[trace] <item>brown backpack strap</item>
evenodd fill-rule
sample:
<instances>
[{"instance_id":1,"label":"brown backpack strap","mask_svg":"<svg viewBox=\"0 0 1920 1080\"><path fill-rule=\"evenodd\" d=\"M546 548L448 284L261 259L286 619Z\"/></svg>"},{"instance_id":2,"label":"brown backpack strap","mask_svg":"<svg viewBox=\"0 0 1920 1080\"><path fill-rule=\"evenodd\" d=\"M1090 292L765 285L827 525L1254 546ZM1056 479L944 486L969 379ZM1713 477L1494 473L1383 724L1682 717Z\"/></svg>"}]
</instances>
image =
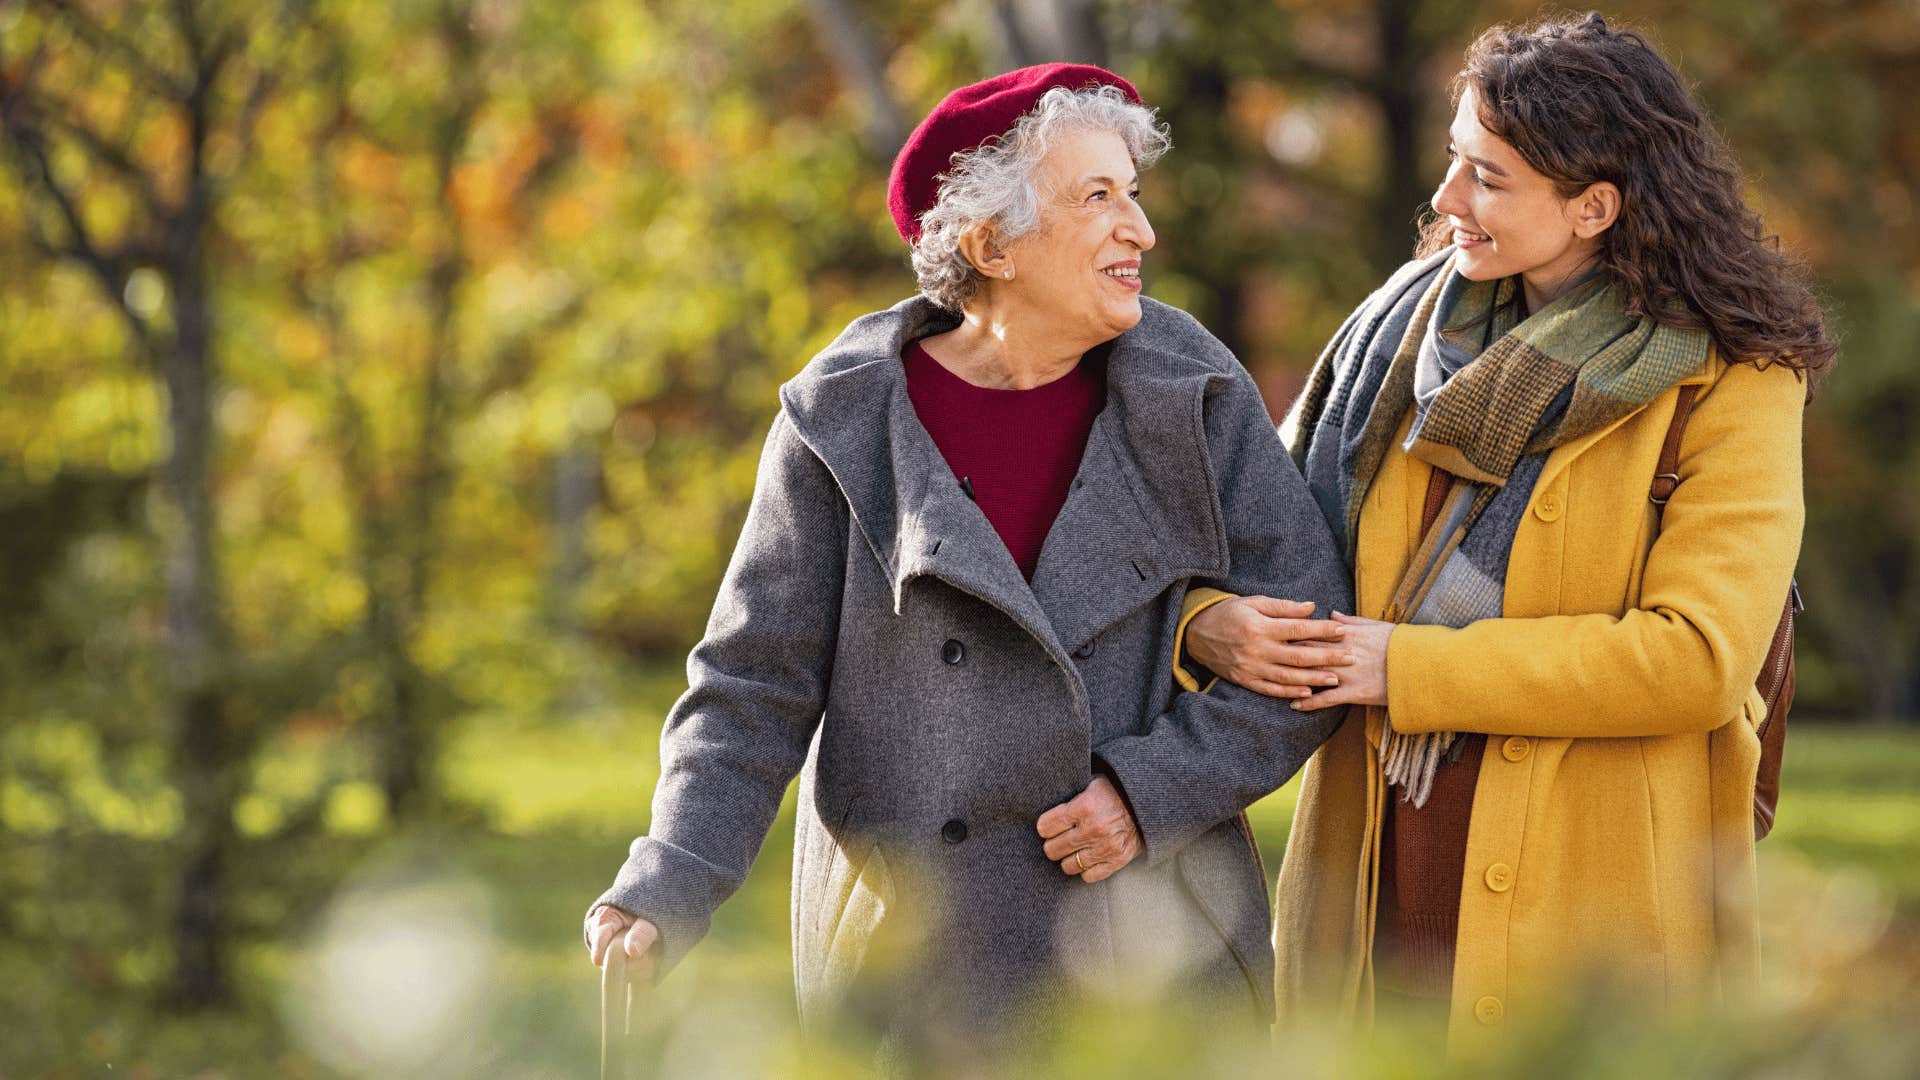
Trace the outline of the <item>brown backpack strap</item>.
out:
<instances>
[{"instance_id":1,"label":"brown backpack strap","mask_svg":"<svg viewBox=\"0 0 1920 1080\"><path fill-rule=\"evenodd\" d=\"M1682 438L1700 388L1698 383L1681 387L1673 416L1659 457L1655 475L1650 485L1649 498L1656 508L1656 515L1663 514L1664 507L1678 485L1680 478L1677 471Z\"/></svg>"},{"instance_id":2,"label":"brown backpack strap","mask_svg":"<svg viewBox=\"0 0 1920 1080\"><path fill-rule=\"evenodd\" d=\"M1767 710L1756 733L1762 746L1756 774L1754 813L1756 839L1765 837L1771 829L1776 813L1787 716L1792 704L1796 682L1793 650L1796 612L1804 610L1796 581L1790 583L1789 593L1756 684ZM1648 494L1659 520L1680 479L1677 471L1680 446L1700 386L1682 386Z\"/></svg>"}]
</instances>

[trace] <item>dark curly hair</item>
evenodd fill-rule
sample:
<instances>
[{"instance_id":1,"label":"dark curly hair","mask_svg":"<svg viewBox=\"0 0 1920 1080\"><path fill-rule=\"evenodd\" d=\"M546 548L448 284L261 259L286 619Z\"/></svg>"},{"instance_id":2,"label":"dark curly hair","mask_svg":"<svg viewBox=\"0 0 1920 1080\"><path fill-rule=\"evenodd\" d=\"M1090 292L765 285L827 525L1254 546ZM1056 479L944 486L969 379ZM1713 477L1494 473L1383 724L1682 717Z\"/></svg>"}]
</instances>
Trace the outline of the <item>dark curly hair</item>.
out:
<instances>
[{"instance_id":1,"label":"dark curly hair","mask_svg":"<svg viewBox=\"0 0 1920 1080\"><path fill-rule=\"evenodd\" d=\"M1472 44L1450 90L1453 105L1472 86L1482 126L1511 145L1529 165L1554 181L1561 198L1572 198L1594 182L1612 182L1623 194L1618 220L1601 236L1600 269L1625 289L1630 314L1651 316L1665 325L1708 330L1725 358L1762 367L1780 363L1816 382L1834 365L1837 349L1801 263L1785 255L1740 194L1741 175L1725 142L1692 98L1677 71L1636 32L1611 28L1600 14L1551 19L1523 27L1493 26ZM1442 216L1423 227L1420 255L1445 248L1451 230Z\"/></svg>"}]
</instances>

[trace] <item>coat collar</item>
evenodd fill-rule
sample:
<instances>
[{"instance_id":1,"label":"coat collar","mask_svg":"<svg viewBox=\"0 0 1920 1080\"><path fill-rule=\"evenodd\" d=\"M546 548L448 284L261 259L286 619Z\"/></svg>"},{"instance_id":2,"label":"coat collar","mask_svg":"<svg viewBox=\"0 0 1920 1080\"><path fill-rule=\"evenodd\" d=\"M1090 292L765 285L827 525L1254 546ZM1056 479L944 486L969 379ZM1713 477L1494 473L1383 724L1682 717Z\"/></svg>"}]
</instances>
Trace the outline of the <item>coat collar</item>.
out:
<instances>
[{"instance_id":1,"label":"coat collar","mask_svg":"<svg viewBox=\"0 0 1920 1080\"><path fill-rule=\"evenodd\" d=\"M907 342L955 327L959 318L920 295L857 320L781 390L782 403L799 435L834 474L858 527L892 582L895 613L901 612L907 587L916 577L933 576L974 595L1014 618L1065 664L1065 655L1184 576L1225 576L1229 556L1204 432L1202 403L1210 384L1228 377L1223 350L1188 315L1143 298L1143 321L1116 340L1108 364L1108 403L1096 419L1071 491L1047 538L1031 585L1024 579L991 524L960 488L907 397L901 354Z\"/></svg>"}]
</instances>

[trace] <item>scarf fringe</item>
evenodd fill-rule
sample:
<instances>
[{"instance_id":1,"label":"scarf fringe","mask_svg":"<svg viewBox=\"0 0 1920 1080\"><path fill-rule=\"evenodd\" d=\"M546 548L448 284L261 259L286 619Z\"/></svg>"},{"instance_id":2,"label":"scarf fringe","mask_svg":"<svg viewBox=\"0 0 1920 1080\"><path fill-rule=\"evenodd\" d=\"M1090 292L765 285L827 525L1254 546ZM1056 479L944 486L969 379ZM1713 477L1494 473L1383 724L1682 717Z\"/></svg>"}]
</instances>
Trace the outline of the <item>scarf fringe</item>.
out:
<instances>
[{"instance_id":1,"label":"scarf fringe","mask_svg":"<svg viewBox=\"0 0 1920 1080\"><path fill-rule=\"evenodd\" d=\"M1423 807L1430 797L1435 775L1439 765L1449 751L1456 736L1454 732L1431 732L1408 735L1393 730L1390 717L1379 748L1384 777L1389 785L1401 788L1403 799L1417 808Z\"/></svg>"}]
</instances>

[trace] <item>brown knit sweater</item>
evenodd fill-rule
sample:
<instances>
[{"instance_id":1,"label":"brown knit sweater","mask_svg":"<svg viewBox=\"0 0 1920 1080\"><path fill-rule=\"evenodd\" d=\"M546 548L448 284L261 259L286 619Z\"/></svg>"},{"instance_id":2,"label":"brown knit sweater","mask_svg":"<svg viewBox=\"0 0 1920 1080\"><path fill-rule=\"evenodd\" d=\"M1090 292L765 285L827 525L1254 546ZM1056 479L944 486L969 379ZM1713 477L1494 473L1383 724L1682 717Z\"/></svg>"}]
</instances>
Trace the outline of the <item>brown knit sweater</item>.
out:
<instances>
[{"instance_id":1,"label":"brown knit sweater","mask_svg":"<svg viewBox=\"0 0 1920 1080\"><path fill-rule=\"evenodd\" d=\"M1389 789L1383 826L1374 960L1376 985L1387 994L1445 1001L1450 996L1459 907L1472 805L1486 739L1482 734L1458 736L1459 760L1440 764L1428 799L1420 808L1402 800L1399 789ZM1424 539L1454 479L1448 472L1434 468L1425 501L1421 530Z\"/></svg>"}]
</instances>

